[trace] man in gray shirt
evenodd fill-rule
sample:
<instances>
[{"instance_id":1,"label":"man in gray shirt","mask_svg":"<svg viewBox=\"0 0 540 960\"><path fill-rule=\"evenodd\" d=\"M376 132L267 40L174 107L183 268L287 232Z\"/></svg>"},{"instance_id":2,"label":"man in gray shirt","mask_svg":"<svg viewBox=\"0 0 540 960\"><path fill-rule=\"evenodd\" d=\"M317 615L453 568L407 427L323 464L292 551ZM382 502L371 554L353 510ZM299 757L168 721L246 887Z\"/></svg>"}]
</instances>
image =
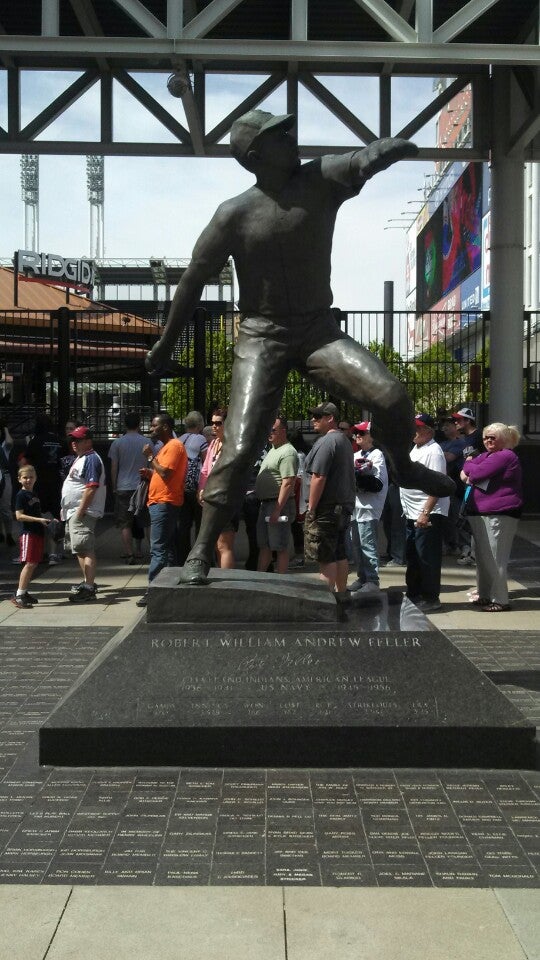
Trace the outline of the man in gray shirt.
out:
<instances>
[{"instance_id":1,"label":"man in gray shirt","mask_svg":"<svg viewBox=\"0 0 540 960\"><path fill-rule=\"evenodd\" d=\"M111 464L111 478L112 488L115 495L115 524L120 531L123 551L122 558L131 563L140 563L142 559L141 540L133 537L133 515L128 510L131 497L140 480L139 470L147 465L147 460L142 451L148 440L140 432L140 417L136 412L130 412L125 415L126 433L112 442L108 453Z\"/></svg>"},{"instance_id":2,"label":"man in gray shirt","mask_svg":"<svg viewBox=\"0 0 540 960\"><path fill-rule=\"evenodd\" d=\"M320 572L331 590L336 592L338 599L345 599L349 568L345 545L345 538L355 504L356 490L352 447L349 440L338 427L338 409L332 402L326 402L310 411L313 427L319 436L306 458L305 471L311 475L310 492L304 527L306 559L318 561Z\"/></svg>"}]
</instances>

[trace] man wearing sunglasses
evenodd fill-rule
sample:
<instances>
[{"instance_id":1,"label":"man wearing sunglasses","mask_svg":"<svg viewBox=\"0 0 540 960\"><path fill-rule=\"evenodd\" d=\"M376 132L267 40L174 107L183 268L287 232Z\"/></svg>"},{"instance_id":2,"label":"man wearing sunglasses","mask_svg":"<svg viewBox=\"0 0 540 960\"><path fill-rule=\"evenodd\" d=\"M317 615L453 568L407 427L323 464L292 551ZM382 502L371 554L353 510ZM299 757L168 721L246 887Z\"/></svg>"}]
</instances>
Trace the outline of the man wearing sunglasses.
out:
<instances>
[{"instance_id":1,"label":"man wearing sunglasses","mask_svg":"<svg viewBox=\"0 0 540 960\"><path fill-rule=\"evenodd\" d=\"M369 178L400 160L417 156L417 147L404 139L386 138L347 154L326 156L300 165L294 115L275 116L263 110L252 110L231 124L230 147L233 157L256 177L256 184L240 195L222 204L197 241L191 262L177 288L163 335L147 356L148 371L165 371L179 336L197 308L204 286L231 255L234 259L239 282L240 329L236 346L223 455L208 484L200 533L181 574L183 582L206 583L215 539L228 519L240 506L249 474L279 408L288 373L293 367L309 377L320 387L372 411L402 485L422 488L436 495L450 492L454 484L419 464L411 464L408 456L413 434L413 409L404 387L375 356L342 331L331 307L331 251L335 219L342 203L357 196Z\"/></svg>"},{"instance_id":2,"label":"man wearing sunglasses","mask_svg":"<svg viewBox=\"0 0 540 960\"><path fill-rule=\"evenodd\" d=\"M326 402L309 411L313 428L318 437L306 458L305 469L310 476L309 497L304 529L306 559L317 561L320 573L339 601L349 599L346 591L349 568L347 556L346 537L355 503L356 491L352 449L349 440L337 426L338 409L332 402Z\"/></svg>"}]
</instances>

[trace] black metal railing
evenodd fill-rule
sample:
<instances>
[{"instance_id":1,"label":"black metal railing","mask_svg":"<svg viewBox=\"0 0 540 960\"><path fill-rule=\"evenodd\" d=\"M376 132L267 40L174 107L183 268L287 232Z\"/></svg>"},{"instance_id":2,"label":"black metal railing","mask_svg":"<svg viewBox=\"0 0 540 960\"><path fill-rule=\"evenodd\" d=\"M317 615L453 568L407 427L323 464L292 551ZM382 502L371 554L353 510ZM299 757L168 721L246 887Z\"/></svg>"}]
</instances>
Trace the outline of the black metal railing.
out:
<instances>
[{"instance_id":1,"label":"black metal railing","mask_svg":"<svg viewBox=\"0 0 540 960\"><path fill-rule=\"evenodd\" d=\"M156 410L168 409L179 423L190 409L199 409L206 416L213 403L226 404L229 396L236 320L224 307L211 313L200 309L182 333L174 355L178 372L165 378L149 377L144 368L145 355L159 337L163 318L149 320L122 313L104 313L63 309L53 313L17 310L0 312L0 419L8 419L17 432L28 432L33 412L47 410L60 429L69 418L90 424L101 438L114 436L121 430L124 411L139 410L147 429ZM336 313L345 331L362 345L376 353L405 385L416 408L434 413L472 403L481 418L489 403L489 314L480 312L424 313L350 310ZM524 420L526 433L540 434L540 355L538 345L540 313L527 313L524 319ZM282 403L283 414L292 422L305 422L307 410L325 396L295 371L289 377ZM349 403L340 405L342 417L351 421L370 413Z\"/></svg>"}]
</instances>

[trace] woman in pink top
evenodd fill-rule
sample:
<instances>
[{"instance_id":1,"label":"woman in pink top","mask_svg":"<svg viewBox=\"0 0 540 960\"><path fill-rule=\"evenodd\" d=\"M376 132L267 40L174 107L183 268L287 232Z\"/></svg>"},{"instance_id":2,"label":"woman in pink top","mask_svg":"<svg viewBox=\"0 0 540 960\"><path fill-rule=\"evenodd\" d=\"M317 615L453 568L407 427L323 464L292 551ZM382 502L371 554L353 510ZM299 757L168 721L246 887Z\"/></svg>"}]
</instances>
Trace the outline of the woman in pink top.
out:
<instances>
[{"instance_id":1,"label":"woman in pink top","mask_svg":"<svg viewBox=\"0 0 540 960\"><path fill-rule=\"evenodd\" d=\"M507 566L523 503L521 464L513 449L519 443L520 435L516 427L500 423L493 423L483 429L485 452L473 459L465 460L460 478L468 485L467 513L475 543L476 555L477 597L472 602L486 612L502 612L510 609L507 580Z\"/></svg>"},{"instance_id":2,"label":"woman in pink top","mask_svg":"<svg viewBox=\"0 0 540 960\"><path fill-rule=\"evenodd\" d=\"M211 422L213 433L213 438L210 444L201 470L198 488L198 493L200 504L204 499L204 489L212 469L221 454L223 444L224 428L224 422L227 416L227 408L219 408L212 413ZM234 542L239 523L236 515L228 523L219 535L216 545L217 562L220 568L231 569L235 568Z\"/></svg>"}]
</instances>

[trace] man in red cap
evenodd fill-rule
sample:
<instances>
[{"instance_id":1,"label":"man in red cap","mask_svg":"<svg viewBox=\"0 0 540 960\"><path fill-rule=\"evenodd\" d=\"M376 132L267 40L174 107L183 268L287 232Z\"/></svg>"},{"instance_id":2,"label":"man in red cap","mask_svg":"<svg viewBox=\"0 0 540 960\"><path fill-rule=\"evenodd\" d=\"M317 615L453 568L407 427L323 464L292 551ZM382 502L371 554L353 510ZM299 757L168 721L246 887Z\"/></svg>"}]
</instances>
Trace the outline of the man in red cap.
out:
<instances>
[{"instance_id":1,"label":"man in red cap","mask_svg":"<svg viewBox=\"0 0 540 960\"><path fill-rule=\"evenodd\" d=\"M356 196L373 175L401 159L415 157L418 151L414 144L399 138L384 138L351 153L325 156L300 165L294 115L275 116L263 110L253 110L232 123L230 139L231 154L256 177L256 184L239 196L222 203L196 243L191 262L177 287L165 330L146 360L150 372L165 369L183 327L190 321L207 281L217 274L229 256L234 258L239 284L240 328L236 348L223 452L206 488L202 522L197 540L182 571L182 582L206 583L215 540L230 516L239 510L251 470L279 408L287 377L292 367L309 376L319 387L372 411L402 484L438 493L449 492L454 484L408 459L412 436L413 410L405 388L375 356L342 331L331 307L331 250L335 220L341 204Z\"/></svg>"},{"instance_id":2,"label":"man in red cap","mask_svg":"<svg viewBox=\"0 0 540 960\"><path fill-rule=\"evenodd\" d=\"M86 603L96 599L95 574L96 570L95 531L97 520L104 515L106 492L104 463L93 448L92 434L87 426L78 426L68 434L77 456L63 484L61 499L61 516L68 526L72 552L77 556L84 580L77 586L72 588L69 598L72 603Z\"/></svg>"}]
</instances>

